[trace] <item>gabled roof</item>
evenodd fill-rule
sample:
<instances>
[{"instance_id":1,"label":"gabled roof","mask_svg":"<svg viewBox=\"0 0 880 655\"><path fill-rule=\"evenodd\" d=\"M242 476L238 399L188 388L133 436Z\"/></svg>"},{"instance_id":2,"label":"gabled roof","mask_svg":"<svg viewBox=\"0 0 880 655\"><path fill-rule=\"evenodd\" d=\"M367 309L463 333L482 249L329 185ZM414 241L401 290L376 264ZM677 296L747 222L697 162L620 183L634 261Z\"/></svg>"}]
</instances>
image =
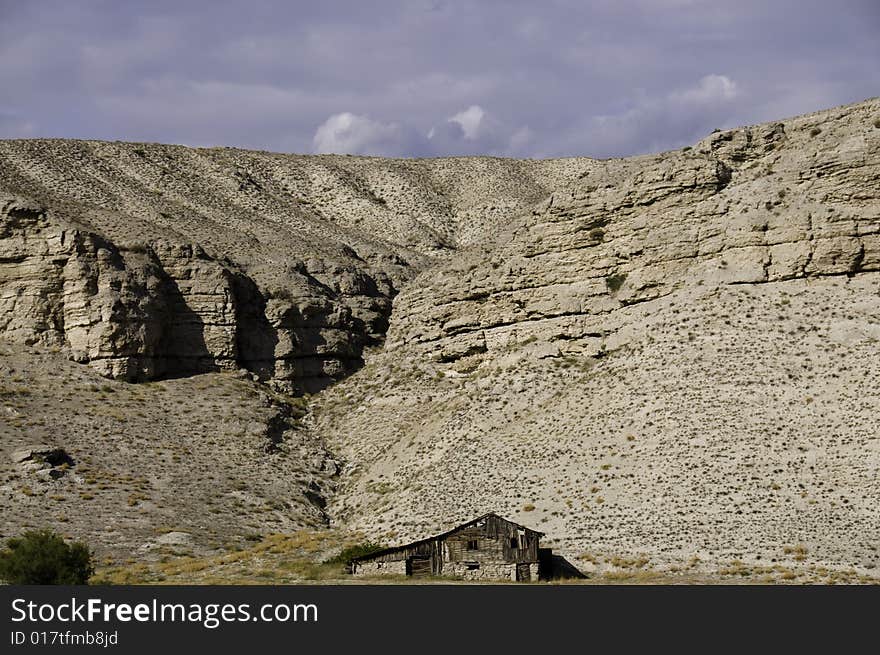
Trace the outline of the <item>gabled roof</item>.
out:
<instances>
[{"instance_id":1,"label":"gabled roof","mask_svg":"<svg viewBox=\"0 0 880 655\"><path fill-rule=\"evenodd\" d=\"M464 523L460 524L445 532L429 537L402 545L387 548L354 558L349 562L359 562L395 552L432 541L444 538L460 530L471 526L490 517L496 517L518 528L545 537L545 533L534 530L504 518L494 512L491 511L476 518Z\"/></svg>"}]
</instances>

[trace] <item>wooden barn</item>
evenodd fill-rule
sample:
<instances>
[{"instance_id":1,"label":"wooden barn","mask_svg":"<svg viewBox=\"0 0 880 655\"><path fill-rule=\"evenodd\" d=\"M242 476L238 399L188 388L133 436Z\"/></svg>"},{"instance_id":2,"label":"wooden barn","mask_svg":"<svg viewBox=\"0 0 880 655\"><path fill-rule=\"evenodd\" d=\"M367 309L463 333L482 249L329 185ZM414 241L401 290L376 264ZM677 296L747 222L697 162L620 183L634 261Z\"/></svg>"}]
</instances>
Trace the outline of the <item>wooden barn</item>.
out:
<instances>
[{"instance_id":1,"label":"wooden barn","mask_svg":"<svg viewBox=\"0 0 880 655\"><path fill-rule=\"evenodd\" d=\"M538 577L539 540L544 534L507 520L491 512L441 534L405 545L389 548L353 560L348 564L353 575L404 575L413 577L446 576L467 579L529 581Z\"/></svg>"}]
</instances>

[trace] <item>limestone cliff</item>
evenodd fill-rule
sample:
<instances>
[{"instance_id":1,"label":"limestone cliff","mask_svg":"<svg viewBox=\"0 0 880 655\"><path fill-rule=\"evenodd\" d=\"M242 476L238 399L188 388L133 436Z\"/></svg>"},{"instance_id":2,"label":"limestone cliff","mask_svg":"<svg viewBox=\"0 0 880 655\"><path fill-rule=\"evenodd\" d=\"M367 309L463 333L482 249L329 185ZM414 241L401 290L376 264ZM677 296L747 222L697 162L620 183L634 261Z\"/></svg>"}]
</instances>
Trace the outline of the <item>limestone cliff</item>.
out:
<instances>
[{"instance_id":1,"label":"limestone cliff","mask_svg":"<svg viewBox=\"0 0 880 655\"><path fill-rule=\"evenodd\" d=\"M571 161L521 162L493 159L392 161L342 157L298 157L218 149L198 151L172 146L63 141L0 142L0 263L0 332L20 342L57 346L109 377L135 381L207 371L243 368L280 389L299 393L316 391L360 366L364 347L382 342L396 289L428 264L475 238L509 212L543 196L552 185L572 174Z\"/></svg>"},{"instance_id":2,"label":"limestone cliff","mask_svg":"<svg viewBox=\"0 0 880 655\"><path fill-rule=\"evenodd\" d=\"M2 226L0 328L7 337L22 342L62 347L76 361L88 363L107 377L137 381L217 370L245 368L262 379L296 391L311 390L351 369L364 344L381 336L390 305L391 285L384 276L372 277L354 268L333 270L335 288L326 287L301 265L284 271L283 282L261 288L232 260L210 256L200 245L161 240L118 245L77 222L68 221L42 206L9 198L0 208Z\"/></svg>"},{"instance_id":3,"label":"limestone cliff","mask_svg":"<svg viewBox=\"0 0 880 655\"><path fill-rule=\"evenodd\" d=\"M602 347L613 347L617 309L666 296L683 286L749 284L880 271L880 130L872 125L879 111L876 101L859 106L797 118L785 122L715 133L692 148L646 157L590 163L575 184L555 192L493 240L467 251L448 265L434 268L397 300L390 344L427 344L447 359L525 338L544 337L553 342L566 341L568 350L580 343L593 355Z\"/></svg>"}]
</instances>

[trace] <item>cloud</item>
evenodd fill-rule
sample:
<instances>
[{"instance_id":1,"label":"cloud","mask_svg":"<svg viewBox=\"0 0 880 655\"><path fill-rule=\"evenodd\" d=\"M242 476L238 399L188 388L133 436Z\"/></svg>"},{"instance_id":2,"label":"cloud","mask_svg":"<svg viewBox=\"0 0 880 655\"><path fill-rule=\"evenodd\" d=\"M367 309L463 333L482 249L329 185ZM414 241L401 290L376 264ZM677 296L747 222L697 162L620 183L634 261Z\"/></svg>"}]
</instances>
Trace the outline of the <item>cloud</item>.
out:
<instances>
[{"instance_id":1,"label":"cloud","mask_svg":"<svg viewBox=\"0 0 880 655\"><path fill-rule=\"evenodd\" d=\"M726 102L734 99L738 94L738 88L736 83L725 75L710 74L703 77L696 86L680 92L674 92L669 95L669 102L685 106L702 106Z\"/></svg>"},{"instance_id":2,"label":"cloud","mask_svg":"<svg viewBox=\"0 0 880 655\"><path fill-rule=\"evenodd\" d=\"M479 105L472 105L423 131L407 121L383 122L364 115L345 112L332 115L317 128L312 139L312 153L360 154L413 157L486 154L511 156L521 154L529 144L533 136L528 127L511 128L495 118Z\"/></svg>"},{"instance_id":3,"label":"cloud","mask_svg":"<svg viewBox=\"0 0 880 655\"><path fill-rule=\"evenodd\" d=\"M421 139L414 129L395 123L384 123L365 116L357 115L350 112L344 112L331 116L318 127L313 138L313 153L360 154L391 156L407 155L409 151L422 149Z\"/></svg>"},{"instance_id":4,"label":"cloud","mask_svg":"<svg viewBox=\"0 0 880 655\"><path fill-rule=\"evenodd\" d=\"M580 154L596 157L628 155L646 151L658 151L680 147L692 143L717 128L732 127L744 96L740 86L728 76L714 73L703 76L692 85L657 95L642 93L637 95L628 106L617 113L595 115L581 122L576 129L569 131L565 137L571 151L565 154Z\"/></svg>"},{"instance_id":5,"label":"cloud","mask_svg":"<svg viewBox=\"0 0 880 655\"><path fill-rule=\"evenodd\" d=\"M0 138L24 135L212 144L298 152L327 148L396 155L487 154L519 156L622 155L675 146L716 127L759 122L872 97L880 86L880 6L877 1L755 0L721 3L704 0L586 0L456 2L443 0L334 1L329 3L292 3L285 0L250 0L246 17L237 3L161 0L146 3L49 1L21 2L0 1L0 88L15 90L3 96ZM329 122L316 142L316 128Z\"/></svg>"},{"instance_id":6,"label":"cloud","mask_svg":"<svg viewBox=\"0 0 880 655\"><path fill-rule=\"evenodd\" d=\"M655 150L680 146L703 136L717 126L725 126L741 94L739 85L727 75L707 74L691 85L657 96L639 94L628 108L616 114L603 114L584 118L574 134L563 135L567 145L556 144L556 152L574 149L564 154L581 154L600 157L620 153L630 154L643 149L646 143ZM405 119L384 122L350 112L332 115L317 128L313 138L313 152L381 155L390 156L433 156L487 154L501 156L527 156L533 151L537 134L527 126L509 126L479 105L473 104L437 123L424 132Z\"/></svg>"},{"instance_id":7,"label":"cloud","mask_svg":"<svg viewBox=\"0 0 880 655\"><path fill-rule=\"evenodd\" d=\"M464 138L470 140L475 140L486 115L485 111L479 105L473 105L468 108L454 115L448 119L449 122L458 123L461 127Z\"/></svg>"},{"instance_id":8,"label":"cloud","mask_svg":"<svg viewBox=\"0 0 880 655\"><path fill-rule=\"evenodd\" d=\"M454 114L428 131L431 148L437 154L453 155L486 154L498 156L514 156L522 153L531 133L526 126L511 126L502 121L479 105L472 105L467 108Z\"/></svg>"}]
</instances>

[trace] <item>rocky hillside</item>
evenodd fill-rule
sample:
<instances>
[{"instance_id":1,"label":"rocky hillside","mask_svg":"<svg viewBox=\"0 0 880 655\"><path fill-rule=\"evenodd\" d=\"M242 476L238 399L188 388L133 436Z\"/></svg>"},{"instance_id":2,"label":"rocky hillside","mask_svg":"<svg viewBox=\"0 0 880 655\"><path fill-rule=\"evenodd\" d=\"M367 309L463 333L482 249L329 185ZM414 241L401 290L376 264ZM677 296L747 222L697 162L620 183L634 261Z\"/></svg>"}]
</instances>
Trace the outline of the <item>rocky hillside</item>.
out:
<instances>
[{"instance_id":1,"label":"rocky hillside","mask_svg":"<svg viewBox=\"0 0 880 655\"><path fill-rule=\"evenodd\" d=\"M321 437L303 427L301 402L286 395L316 392L361 366L364 348L382 344L394 294L416 274L499 225L581 171L577 160L520 162L500 159L394 160L334 156L308 157L221 149L199 150L165 145L40 140L0 142L0 449L0 496L4 509L0 535L10 535L29 525L49 525L87 540L105 554L142 556L211 552L260 534L327 525L324 509L338 470Z\"/></svg>"},{"instance_id":2,"label":"rocky hillside","mask_svg":"<svg viewBox=\"0 0 880 655\"><path fill-rule=\"evenodd\" d=\"M580 176L491 237L417 278L396 298L386 349L362 371L319 398L316 428L348 465L331 509L338 522L401 541L489 509L548 532L561 550L589 570L616 561L677 570L698 566L774 574L790 564L800 571L855 570L869 575L880 563L880 175L880 101L872 101L770 124L715 133L688 149L651 156L591 163Z\"/></svg>"},{"instance_id":3,"label":"rocky hillside","mask_svg":"<svg viewBox=\"0 0 880 655\"><path fill-rule=\"evenodd\" d=\"M5 538L26 529L50 526L61 533L88 541L104 563L222 552L268 533L292 532L304 527L326 526L326 498L332 494L339 465L321 441L301 426L302 406L261 384L226 373L211 373L141 384L107 380L90 368L70 361L55 349L0 342L0 508L0 532Z\"/></svg>"},{"instance_id":4,"label":"rocky hillside","mask_svg":"<svg viewBox=\"0 0 880 655\"><path fill-rule=\"evenodd\" d=\"M548 533L555 547L584 569L631 569L811 580L875 576L880 559L880 391L880 101L875 100L759 126L717 132L683 150L618 160L517 161L488 158L414 160L292 155L142 144L54 141L0 141L0 333L8 375L0 433L9 456L0 492L13 509L2 530L11 534L26 518L58 522L57 506L82 534L95 535L100 522L130 521L103 542L152 545L145 532L167 510L180 517L178 532L205 548L248 535L327 523L396 543L492 510ZM122 507L116 490L95 503L79 464L136 479L134 509ZM66 402L79 409L68 433L58 419ZM307 414L288 394L312 393ZM60 448L73 462L51 464Z\"/></svg>"},{"instance_id":5,"label":"rocky hillside","mask_svg":"<svg viewBox=\"0 0 880 655\"><path fill-rule=\"evenodd\" d=\"M298 393L318 390L360 366L362 347L379 343L385 333L393 295L414 274L485 233L578 173L577 160L522 162L497 159L397 160L345 157L306 157L221 149L199 150L163 145L40 140L0 142L0 333L17 342L57 346L110 378L137 381L209 371L245 369L278 388Z\"/></svg>"}]
</instances>

